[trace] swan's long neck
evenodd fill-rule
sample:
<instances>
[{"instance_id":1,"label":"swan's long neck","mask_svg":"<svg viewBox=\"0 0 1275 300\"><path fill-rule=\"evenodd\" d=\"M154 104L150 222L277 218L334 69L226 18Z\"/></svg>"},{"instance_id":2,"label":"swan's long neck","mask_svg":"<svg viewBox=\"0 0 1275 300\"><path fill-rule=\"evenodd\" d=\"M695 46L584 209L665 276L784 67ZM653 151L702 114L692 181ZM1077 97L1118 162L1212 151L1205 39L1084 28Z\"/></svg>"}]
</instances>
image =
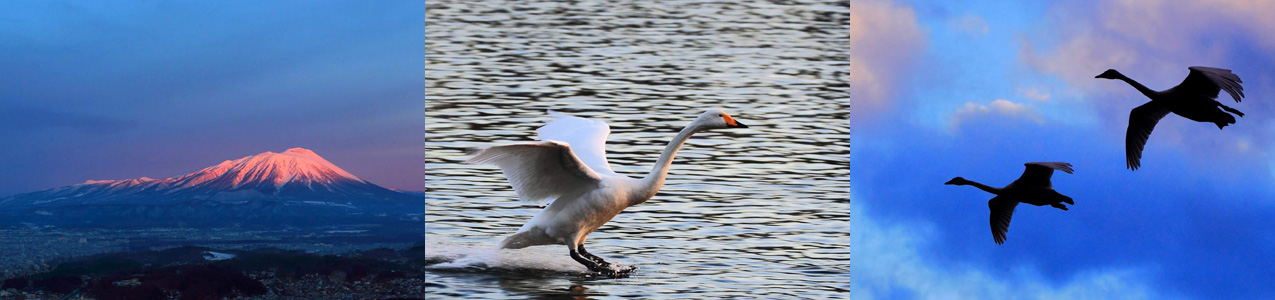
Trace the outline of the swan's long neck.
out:
<instances>
[{"instance_id":1,"label":"swan's long neck","mask_svg":"<svg viewBox=\"0 0 1275 300\"><path fill-rule=\"evenodd\" d=\"M669 143L663 151L661 155L648 175L641 179L641 183L635 193L631 205L635 205L643 202L654 196L663 185L674 158L679 150L690 137L699 130L697 126L689 125L680 131Z\"/></svg>"},{"instance_id":2,"label":"swan's long neck","mask_svg":"<svg viewBox=\"0 0 1275 300\"><path fill-rule=\"evenodd\" d=\"M967 181L967 183L980 189L993 194L1000 195L1002 190L1001 188L992 187L984 184L972 181Z\"/></svg>"},{"instance_id":3,"label":"swan's long neck","mask_svg":"<svg viewBox=\"0 0 1275 300\"><path fill-rule=\"evenodd\" d=\"M1128 77L1120 73L1119 79L1127 83L1149 98L1156 99L1152 96L1156 94L1156 92L1139 83Z\"/></svg>"}]
</instances>

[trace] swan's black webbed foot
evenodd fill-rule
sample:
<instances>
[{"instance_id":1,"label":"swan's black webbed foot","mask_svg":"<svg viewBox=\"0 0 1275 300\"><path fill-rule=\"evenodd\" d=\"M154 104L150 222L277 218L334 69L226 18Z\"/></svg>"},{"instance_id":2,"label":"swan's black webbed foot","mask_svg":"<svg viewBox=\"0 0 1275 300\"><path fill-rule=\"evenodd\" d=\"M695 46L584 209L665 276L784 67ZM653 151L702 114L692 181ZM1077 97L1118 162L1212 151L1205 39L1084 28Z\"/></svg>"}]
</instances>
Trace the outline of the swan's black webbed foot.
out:
<instances>
[{"instance_id":1,"label":"swan's black webbed foot","mask_svg":"<svg viewBox=\"0 0 1275 300\"><path fill-rule=\"evenodd\" d=\"M578 262L585 266L590 270L596 272L603 268L596 262L590 259L584 257L573 247L569 247L569 252L571 257Z\"/></svg>"},{"instance_id":2,"label":"swan's black webbed foot","mask_svg":"<svg viewBox=\"0 0 1275 300\"><path fill-rule=\"evenodd\" d=\"M597 270L591 270L600 274L601 274L618 278L622 278L627 277L637 268L633 266L618 266L613 268L609 264L605 267L601 267Z\"/></svg>"},{"instance_id":3,"label":"swan's black webbed foot","mask_svg":"<svg viewBox=\"0 0 1275 300\"><path fill-rule=\"evenodd\" d=\"M1058 208L1062 210L1067 211L1068 209L1067 207L1060 203L1055 203L1050 205L1053 207Z\"/></svg>"},{"instance_id":4,"label":"swan's black webbed foot","mask_svg":"<svg viewBox=\"0 0 1275 300\"><path fill-rule=\"evenodd\" d=\"M1243 113L1235 109L1222 104L1220 102L1214 101L1219 106L1226 111L1237 115L1242 118L1244 115Z\"/></svg>"},{"instance_id":5,"label":"swan's black webbed foot","mask_svg":"<svg viewBox=\"0 0 1275 300\"><path fill-rule=\"evenodd\" d=\"M577 247L577 251L585 258L595 262L600 265L605 267L611 264L601 258L586 251L582 243Z\"/></svg>"},{"instance_id":6,"label":"swan's black webbed foot","mask_svg":"<svg viewBox=\"0 0 1275 300\"><path fill-rule=\"evenodd\" d=\"M1241 112L1235 109L1228 107L1223 106L1225 107L1223 108L1229 112L1233 113L1240 117L1244 117L1244 113Z\"/></svg>"},{"instance_id":7,"label":"swan's black webbed foot","mask_svg":"<svg viewBox=\"0 0 1275 300\"><path fill-rule=\"evenodd\" d=\"M627 274L635 270L636 270L636 266L621 266L617 272L625 274Z\"/></svg>"},{"instance_id":8,"label":"swan's black webbed foot","mask_svg":"<svg viewBox=\"0 0 1275 300\"><path fill-rule=\"evenodd\" d=\"M612 264L607 262L600 257L589 253L584 249L583 244L574 248L569 247L572 258L583 265L587 267L590 271L604 275L615 277L626 277L637 267L629 266L624 266L614 269Z\"/></svg>"}]
</instances>

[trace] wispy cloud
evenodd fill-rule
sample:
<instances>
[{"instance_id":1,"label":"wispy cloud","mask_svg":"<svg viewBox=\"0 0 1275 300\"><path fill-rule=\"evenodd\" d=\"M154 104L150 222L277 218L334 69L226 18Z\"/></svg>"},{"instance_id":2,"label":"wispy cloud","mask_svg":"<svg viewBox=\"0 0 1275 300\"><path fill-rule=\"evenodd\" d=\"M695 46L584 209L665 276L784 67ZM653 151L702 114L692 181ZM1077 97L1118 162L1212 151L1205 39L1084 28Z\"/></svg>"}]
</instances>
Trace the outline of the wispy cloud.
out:
<instances>
[{"instance_id":1,"label":"wispy cloud","mask_svg":"<svg viewBox=\"0 0 1275 300\"><path fill-rule=\"evenodd\" d=\"M1223 62L1230 54L1231 49L1243 43L1251 43L1267 50L1275 50L1275 19L1268 14L1275 10L1275 2L1252 0L1226 0L1181 2L1158 0L1120 0L1087 4L1075 2L1060 2L1050 9L1049 19L1054 23L1067 26L1052 26L1050 32L1023 40L1022 55L1027 64L1040 70L1058 75L1072 86L1080 88L1093 88L1097 86L1094 76L1109 68L1142 70L1151 75L1147 79L1175 84L1185 76L1185 67L1191 64L1215 64Z\"/></svg>"},{"instance_id":2,"label":"wispy cloud","mask_svg":"<svg viewBox=\"0 0 1275 300\"><path fill-rule=\"evenodd\" d=\"M1019 88L1019 94L1028 99L1039 101L1046 101L1050 99L1050 93L1046 92L1043 87L1032 86L1032 87Z\"/></svg>"},{"instance_id":3,"label":"wispy cloud","mask_svg":"<svg viewBox=\"0 0 1275 300\"><path fill-rule=\"evenodd\" d=\"M852 111L857 116L871 117L890 107L892 96L898 84L909 71L915 59L924 46L924 37L914 11L911 8L884 1L869 0L853 2L853 16L850 21L850 56L851 67L849 79L852 85L850 95L853 104Z\"/></svg>"},{"instance_id":4,"label":"wispy cloud","mask_svg":"<svg viewBox=\"0 0 1275 300\"><path fill-rule=\"evenodd\" d=\"M1105 13L1100 17L1103 27L1133 40L1152 46L1171 48L1197 48L1201 39L1207 40L1208 36L1231 35L1236 34L1255 37L1254 42L1268 49L1275 49L1275 20L1270 14L1275 11L1275 2L1260 0L1231 0L1189 1L1185 2L1162 0L1123 0L1103 2L1098 11Z\"/></svg>"},{"instance_id":5,"label":"wispy cloud","mask_svg":"<svg viewBox=\"0 0 1275 300\"><path fill-rule=\"evenodd\" d=\"M957 29L971 34L977 36L986 35L990 29L988 23L981 16L973 14L967 14L960 17L949 20L949 24Z\"/></svg>"},{"instance_id":6,"label":"wispy cloud","mask_svg":"<svg viewBox=\"0 0 1275 300\"><path fill-rule=\"evenodd\" d=\"M1126 299L1172 299L1181 297L1156 289L1150 272L1144 268L1100 268L1077 272L1062 282L1051 281L1028 265L1017 267L1011 274L999 274L972 264L944 264L920 251L932 245L926 241L933 240L938 234L932 225L878 222L862 204L852 204L854 233L851 240L852 255L856 258L852 276L851 299Z\"/></svg>"},{"instance_id":7,"label":"wispy cloud","mask_svg":"<svg viewBox=\"0 0 1275 300\"><path fill-rule=\"evenodd\" d=\"M978 117L995 115L1028 120L1039 124L1043 124L1044 120L1035 110L1032 106L1028 104L1018 103L1003 99L997 99L985 104L977 104L973 102L967 102L953 113L952 120L952 128L955 129L965 120Z\"/></svg>"}]
</instances>

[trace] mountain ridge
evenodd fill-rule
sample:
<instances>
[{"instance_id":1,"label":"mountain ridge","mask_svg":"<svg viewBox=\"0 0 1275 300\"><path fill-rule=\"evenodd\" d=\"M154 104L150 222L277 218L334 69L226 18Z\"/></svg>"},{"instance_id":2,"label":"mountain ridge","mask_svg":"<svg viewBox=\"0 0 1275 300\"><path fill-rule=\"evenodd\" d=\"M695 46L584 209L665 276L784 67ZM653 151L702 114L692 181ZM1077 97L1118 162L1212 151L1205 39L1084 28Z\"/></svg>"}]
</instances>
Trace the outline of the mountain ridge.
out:
<instances>
[{"instance_id":1,"label":"mountain ridge","mask_svg":"<svg viewBox=\"0 0 1275 300\"><path fill-rule=\"evenodd\" d=\"M292 148L279 153L269 151L219 163L187 174L161 179L144 177L132 179L108 180L88 180L79 184L20 194L0 198L0 211L16 212L19 217L30 216L47 219L60 216L92 219L95 215L125 218L143 211L160 219L181 219L177 214L202 214L191 207L216 207L215 211L257 217L263 214L256 209L268 207L273 213L285 216L302 217L306 214L332 215L404 213L421 204L419 195L391 190L366 181L336 166L309 149Z\"/></svg>"}]
</instances>

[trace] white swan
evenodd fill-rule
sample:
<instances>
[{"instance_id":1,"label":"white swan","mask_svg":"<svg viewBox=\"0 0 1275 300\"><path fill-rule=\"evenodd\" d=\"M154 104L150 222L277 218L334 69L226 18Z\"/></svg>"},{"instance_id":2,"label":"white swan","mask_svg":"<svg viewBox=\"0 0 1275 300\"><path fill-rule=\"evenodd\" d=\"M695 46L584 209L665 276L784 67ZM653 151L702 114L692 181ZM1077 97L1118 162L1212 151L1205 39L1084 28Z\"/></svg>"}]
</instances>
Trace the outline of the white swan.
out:
<instances>
[{"instance_id":1,"label":"white swan","mask_svg":"<svg viewBox=\"0 0 1275 300\"><path fill-rule=\"evenodd\" d=\"M571 116L551 111L548 113L557 118L536 131L543 142L510 144L483 149L466 162L473 164L489 164L499 166L522 201L554 200L515 233L500 244L502 248L516 249L540 245L567 245L572 258L593 271L611 275L623 274L634 269L613 270L610 264L599 257L588 253L583 246L587 235L607 222L627 207L641 203L653 197L662 186L673 159L681 146L694 134L700 131L723 128L748 128L721 110L708 110L680 131L663 151L650 173L642 179L636 179L615 173L608 164L605 153L605 141L611 130L604 122Z\"/></svg>"},{"instance_id":2,"label":"white swan","mask_svg":"<svg viewBox=\"0 0 1275 300\"><path fill-rule=\"evenodd\" d=\"M1209 67L1194 66L1187 68L1191 71L1182 83L1170 89L1162 91L1153 91L1111 68L1094 78L1115 79L1124 81L1152 100L1131 110L1129 124L1126 134L1126 150L1127 168L1134 170L1139 168L1142 151L1151 133L1158 121L1171 112L1194 121L1214 123L1220 129L1230 124L1234 124L1237 119L1225 112L1231 112L1243 118L1244 114L1215 100L1221 90L1226 90L1238 104L1244 96L1240 78L1229 70Z\"/></svg>"},{"instance_id":3,"label":"white swan","mask_svg":"<svg viewBox=\"0 0 1275 300\"><path fill-rule=\"evenodd\" d=\"M956 177L944 184L951 185L972 185L997 196L988 201L990 212L990 226L996 244L1003 244L1006 239L1006 235L1013 212L1018 203L1026 203L1038 206L1049 205L1067 211L1069 209L1061 203L1075 204L1072 199L1053 190L1050 179L1054 170L1060 170L1069 174L1074 173L1071 164L1063 162L1030 162L1025 164L1025 171L1019 178L1003 188L997 188L967 180L961 177Z\"/></svg>"}]
</instances>

